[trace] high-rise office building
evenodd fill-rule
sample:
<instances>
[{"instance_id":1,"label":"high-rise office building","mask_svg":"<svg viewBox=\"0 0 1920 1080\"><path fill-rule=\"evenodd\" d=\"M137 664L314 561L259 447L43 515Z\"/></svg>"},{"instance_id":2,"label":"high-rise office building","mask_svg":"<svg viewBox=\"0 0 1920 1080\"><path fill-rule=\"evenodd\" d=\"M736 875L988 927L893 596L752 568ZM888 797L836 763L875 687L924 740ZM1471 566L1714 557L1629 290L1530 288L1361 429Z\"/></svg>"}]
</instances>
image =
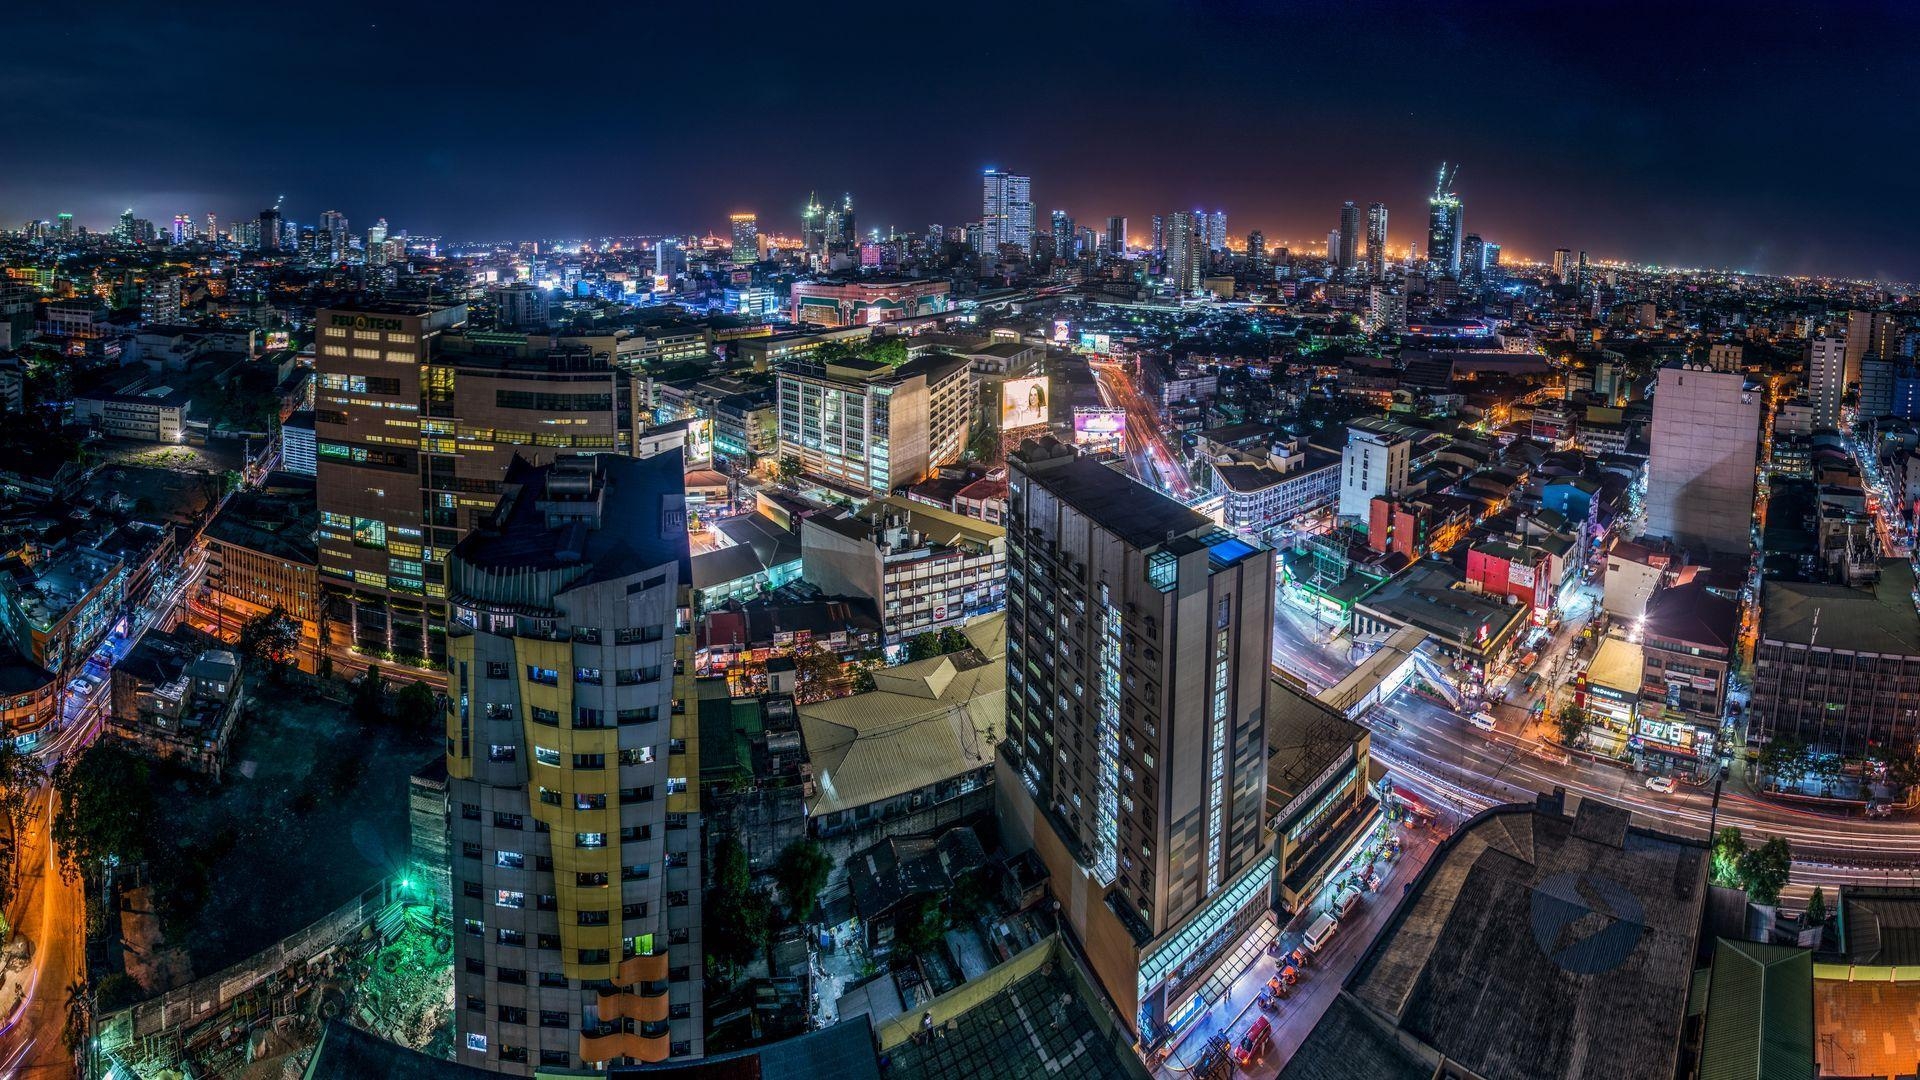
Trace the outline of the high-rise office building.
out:
<instances>
[{"instance_id":1,"label":"high-rise office building","mask_svg":"<svg viewBox=\"0 0 1920 1080\"><path fill-rule=\"evenodd\" d=\"M569 452L631 453L632 395L626 372L613 363L610 340L459 334L467 319L466 306L384 301L322 309L317 317L315 426L321 584L329 598L330 641L367 651L440 660L444 654L445 556L469 527L490 511L507 465L516 454L538 462Z\"/></svg>"},{"instance_id":2,"label":"high-rise office building","mask_svg":"<svg viewBox=\"0 0 1920 1080\"><path fill-rule=\"evenodd\" d=\"M1469 233L1464 239L1462 245L1462 280L1476 284L1484 280L1485 262L1485 243L1481 235Z\"/></svg>"},{"instance_id":3,"label":"high-rise office building","mask_svg":"<svg viewBox=\"0 0 1920 1080\"><path fill-rule=\"evenodd\" d=\"M1163 255L1165 251L1165 223L1163 215L1154 213L1151 217L1151 251L1155 256Z\"/></svg>"},{"instance_id":4,"label":"high-rise office building","mask_svg":"<svg viewBox=\"0 0 1920 1080\"><path fill-rule=\"evenodd\" d=\"M1752 518L1755 504L1756 472L1763 393L1739 371L1716 371L1704 365L1674 365L1660 369L1654 394L1650 454L1647 469L1647 535L1671 539L1694 551L1742 554L1752 551Z\"/></svg>"},{"instance_id":5,"label":"high-rise office building","mask_svg":"<svg viewBox=\"0 0 1920 1080\"><path fill-rule=\"evenodd\" d=\"M1373 498L1399 495L1408 485L1411 460L1411 442L1402 436L1357 427L1349 429L1349 436L1342 453L1341 484L1337 507L1338 516L1364 519L1369 515ZM1404 297L1398 302L1401 315L1404 319ZM1384 300L1391 318L1392 300Z\"/></svg>"},{"instance_id":6,"label":"high-rise office building","mask_svg":"<svg viewBox=\"0 0 1920 1080\"><path fill-rule=\"evenodd\" d=\"M456 1059L507 1074L532 1075L536 1068L589 1068L625 1059L654 1063L703 1052L702 846L691 646L691 588L683 461L678 451L647 458L567 456L541 467L516 459L499 485L498 506L449 555L447 798L453 809L450 851L456 959Z\"/></svg>"},{"instance_id":7,"label":"high-rise office building","mask_svg":"<svg viewBox=\"0 0 1920 1080\"><path fill-rule=\"evenodd\" d=\"M756 215L750 212L730 214L731 238L731 260L736 265L746 265L759 261L759 244Z\"/></svg>"},{"instance_id":8,"label":"high-rise office building","mask_svg":"<svg viewBox=\"0 0 1920 1080\"><path fill-rule=\"evenodd\" d=\"M194 239L194 231L191 217L186 214L177 214L173 217L169 238L171 243L175 245L186 244Z\"/></svg>"},{"instance_id":9,"label":"high-rise office building","mask_svg":"<svg viewBox=\"0 0 1920 1080\"><path fill-rule=\"evenodd\" d=\"M1075 253L1075 226L1072 218L1063 210L1054 210L1051 215L1052 243L1053 253L1056 259L1064 260L1071 259Z\"/></svg>"},{"instance_id":10,"label":"high-rise office building","mask_svg":"<svg viewBox=\"0 0 1920 1080\"><path fill-rule=\"evenodd\" d=\"M1206 216L1207 249L1211 252L1223 252L1228 251L1227 216L1225 211L1217 210Z\"/></svg>"},{"instance_id":11,"label":"high-rise office building","mask_svg":"<svg viewBox=\"0 0 1920 1080\"><path fill-rule=\"evenodd\" d=\"M1265 278L1268 267L1265 242L1263 232L1256 230L1249 232L1246 242L1249 266L1254 276Z\"/></svg>"},{"instance_id":12,"label":"high-rise office building","mask_svg":"<svg viewBox=\"0 0 1920 1080\"><path fill-rule=\"evenodd\" d=\"M369 230L366 239L365 261L371 265L385 265L387 261L386 242L388 238L389 228L386 219L380 217Z\"/></svg>"},{"instance_id":13,"label":"high-rise office building","mask_svg":"<svg viewBox=\"0 0 1920 1080\"><path fill-rule=\"evenodd\" d=\"M1125 255L1127 244L1127 219L1123 216L1110 216L1107 220L1105 239L1105 250L1108 255L1116 258Z\"/></svg>"},{"instance_id":14,"label":"high-rise office building","mask_svg":"<svg viewBox=\"0 0 1920 1080\"><path fill-rule=\"evenodd\" d=\"M817 201L817 194L811 192L802 212L802 250L807 258L817 261L824 257L826 245L826 234L828 211Z\"/></svg>"},{"instance_id":15,"label":"high-rise office building","mask_svg":"<svg viewBox=\"0 0 1920 1080\"><path fill-rule=\"evenodd\" d=\"M1892 312L1882 311L1856 310L1850 312L1845 336L1846 354L1846 382L1853 383L1862 380L1863 361L1869 354L1889 358L1899 354L1898 327Z\"/></svg>"},{"instance_id":16,"label":"high-rise office building","mask_svg":"<svg viewBox=\"0 0 1920 1080\"><path fill-rule=\"evenodd\" d=\"M206 215L205 238L208 243L216 243L219 239L216 214L210 212Z\"/></svg>"},{"instance_id":17,"label":"high-rise office building","mask_svg":"<svg viewBox=\"0 0 1920 1080\"><path fill-rule=\"evenodd\" d=\"M1551 272L1553 277L1563 282L1569 281L1572 253L1570 249L1562 248L1557 248L1552 251L1551 262Z\"/></svg>"},{"instance_id":18,"label":"high-rise office building","mask_svg":"<svg viewBox=\"0 0 1920 1080\"><path fill-rule=\"evenodd\" d=\"M857 243L857 220L850 193L843 193L843 201L836 218L830 218L829 242Z\"/></svg>"},{"instance_id":19,"label":"high-rise office building","mask_svg":"<svg viewBox=\"0 0 1920 1080\"><path fill-rule=\"evenodd\" d=\"M262 210L258 216L258 249L264 252L276 252L284 249L283 219L279 206Z\"/></svg>"},{"instance_id":20,"label":"high-rise office building","mask_svg":"<svg viewBox=\"0 0 1920 1080\"><path fill-rule=\"evenodd\" d=\"M327 210L321 215L319 231L317 240L318 252L323 252L330 261L339 262L343 260L349 247L349 228L347 216L337 211Z\"/></svg>"},{"instance_id":21,"label":"high-rise office building","mask_svg":"<svg viewBox=\"0 0 1920 1080\"><path fill-rule=\"evenodd\" d=\"M1006 734L999 745L997 793L1005 829L1032 843L1049 872L1061 915L1083 944L1095 975L1143 1045L1159 1045L1200 964L1234 947L1268 912L1276 857L1263 841L1274 582L1273 552L1215 526L1208 518L1050 439L1026 443L1009 458Z\"/></svg>"},{"instance_id":22,"label":"high-rise office building","mask_svg":"<svg viewBox=\"0 0 1920 1080\"><path fill-rule=\"evenodd\" d=\"M134 230L135 216L131 208L127 208L121 215L115 233L115 239L123 243L131 243Z\"/></svg>"},{"instance_id":23,"label":"high-rise office building","mask_svg":"<svg viewBox=\"0 0 1920 1080\"><path fill-rule=\"evenodd\" d=\"M797 458L807 472L847 489L881 495L924 478L932 469L958 461L967 444L973 395L969 364L964 358L931 353L896 367L860 359L824 362L802 357L782 361L777 372L780 454Z\"/></svg>"},{"instance_id":24,"label":"high-rise office building","mask_svg":"<svg viewBox=\"0 0 1920 1080\"><path fill-rule=\"evenodd\" d=\"M1806 360L1807 397L1812 408L1812 422L1815 430L1839 430L1842 413L1842 404L1848 382L1848 342L1843 337L1817 337L1809 342Z\"/></svg>"},{"instance_id":25,"label":"high-rise office building","mask_svg":"<svg viewBox=\"0 0 1920 1080\"><path fill-rule=\"evenodd\" d=\"M1377 280L1383 278L1386 263L1388 236L1388 211L1383 203L1375 202L1369 205L1367 213L1367 271L1370 279Z\"/></svg>"},{"instance_id":26,"label":"high-rise office building","mask_svg":"<svg viewBox=\"0 0 1920 1080\"><path fill-rule=\"evenodd\" d=\"M1430 198L1430 210L1426 260L1429 271L1458 278L1460 269L1463 217L1462 203L1458 195L1450 189L1453 173L1443 164L1434 192Z\"/></svg>"},{"instance_id":27,"label":"high-rise office building","mask_svg":"<svg viewBox=\"0 0 1920 1080\"><path fill-rule=\"evenodd\" d=\"M1025 256L1032 253L1033 209L1030 194L1030 177L989 169L984 172L981 230L979 234L979 253L996 258L1004 247L1012 247Z\"/></svg>"},{"instance_id":28,"label":"high-rise office building","mask_svg":"<svg viewBox=\"0 0 1920 1080\"><path fill-rule=\"evenodd\" d=\"M1179 293L1185 294L1198 293L1207 267L1207 253L1202 216L1197 212L1177 211L1170 215L1165 234L1167 275Z\"/></svg>"},{"instance_id":29,"label":"high-rise office building","mask_svg":"<svg viewBox=\"0 0 1920 1080\"><path fill-rule=\"evenodd\" d=\"M1335 266L1343 276L1349 276L1357 264L1361 237L1360 210L1354 202L1346 200L1341 209L1339 219L1339 243L1334 255Z\"/></svg>"}]
</instances>

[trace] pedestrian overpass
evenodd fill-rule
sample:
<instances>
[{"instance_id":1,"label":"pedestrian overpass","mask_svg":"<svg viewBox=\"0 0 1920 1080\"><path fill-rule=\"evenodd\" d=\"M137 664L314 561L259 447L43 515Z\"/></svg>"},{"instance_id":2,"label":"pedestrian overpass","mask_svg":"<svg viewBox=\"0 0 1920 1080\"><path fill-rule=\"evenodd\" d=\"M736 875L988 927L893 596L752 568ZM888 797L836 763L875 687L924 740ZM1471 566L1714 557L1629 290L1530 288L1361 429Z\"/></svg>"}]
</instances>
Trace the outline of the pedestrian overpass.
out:
<instances>
[{"instance_id":1,"label":"pedestrian overpass","mask_svg":"<svg viewBox=\"0 0 1920 1080\"><path fill-rule=\"evenodd\" d=\"M1318 700L1356 722L1376 705L1389 699L1413 677L1420 662L1418 651L1430 635L1410 624L1393 632L1371 656L1337 684L1317 695Z\"/></svg>"}]
</instances>

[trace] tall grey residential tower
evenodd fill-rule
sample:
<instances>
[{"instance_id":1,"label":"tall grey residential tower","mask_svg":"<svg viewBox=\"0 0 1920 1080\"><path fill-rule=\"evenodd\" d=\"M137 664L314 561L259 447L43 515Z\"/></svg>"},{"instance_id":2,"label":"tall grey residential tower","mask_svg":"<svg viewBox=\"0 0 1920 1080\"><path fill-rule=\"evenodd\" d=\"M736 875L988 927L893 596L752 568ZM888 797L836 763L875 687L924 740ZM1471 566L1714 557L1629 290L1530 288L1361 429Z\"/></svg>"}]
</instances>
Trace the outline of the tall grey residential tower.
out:
<instances>
[{"instance_id":1,"label":"tall grey residential tower","mask_svg":"<svg viewBox=\"0 0 1920 1080\"><path fill-rule=\"evenodd\" d=\"M1098 979L1143 1044L1158 1045L1169 1025L1170 1001L1197 964L1238 940L1268 911L1275 856L1263 841L1274 582L1273 551L1220 529L1204 516L1048 438L1023 444L1009 459L1008 544L1007 729L999 748L997 794L1006 828L1033 845L1050 872L1061 914L1083 944Z\"/></svg>"},{"instance_id":2,"label":"tall grey residential tower","mask_svg":"<svg viewBox=\"0 0 1920 1080\"><path fill-rule=\"evenodd\" d=\"M1339 240L1334 262L1343 277L1350 275L1357 263L1360 240L1360 210L1354 202L1348 201L1342 205L1339 218Z\"/></svg>"},{"instance_id":3,"label":"tall grey residential tower","mask_svg":"<svg viewBox=\"0 0 1920 1080\"><path fill-rule=\"evenodd\" d=\"M1375 202L1369 205L1367 216L1367 271L1370 279L1378 280L1384 276L1387 250L1388 224L1388 211L1383 203Z\"/></svg>"}]
</instances>

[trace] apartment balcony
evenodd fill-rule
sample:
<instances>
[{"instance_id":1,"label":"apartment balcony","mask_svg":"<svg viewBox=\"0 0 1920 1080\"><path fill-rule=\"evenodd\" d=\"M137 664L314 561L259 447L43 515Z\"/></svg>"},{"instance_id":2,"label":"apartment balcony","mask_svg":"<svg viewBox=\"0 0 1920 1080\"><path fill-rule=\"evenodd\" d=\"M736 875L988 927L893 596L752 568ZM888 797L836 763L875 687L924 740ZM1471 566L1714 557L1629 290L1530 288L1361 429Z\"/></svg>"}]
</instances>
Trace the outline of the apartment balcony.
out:
<instances>
[{"instance_id":1,"label":"apartment balcony","mask_svg":"<svg viewBox=\"0 0 1920 1080\"><path fill-rule=\"evenodd\" d=\"M666 981L662 982L641 984L632 991L613 989L601 991L597 1004L598 1014L603 1022L630 1020L643 1025L664 1023L668 1018L669 1001Z\"/></svg>"},{"instance_id":2,"label":"apartment balcony","mask_svg":"<svg viewBox=\"0 0 1920 1080\"><path fill-rule=\"evenodd\" d=\"M664 1062L669 1056L669 1033L663 1021L655 1034L644 1034L639 1031L629 1032L611 1026L601 1029L603 1033L582 1032L580 1039L580 1055L585 1061L600 1062L625 1057L648 1063Z\"/></svg>"},{"instance_id":3,"label":"apartment balcony","mask_svg":"<svg viewBox=\"0 0 1920 1080\"><path fill-rule=\"evenodd\" d=\"M651 953L641 954L626 958L620 962L613 981L620 986L631 986L643 983L663 983L667 980L668 958L666 951L661 950Z\"/></svg>"}]
</instances>

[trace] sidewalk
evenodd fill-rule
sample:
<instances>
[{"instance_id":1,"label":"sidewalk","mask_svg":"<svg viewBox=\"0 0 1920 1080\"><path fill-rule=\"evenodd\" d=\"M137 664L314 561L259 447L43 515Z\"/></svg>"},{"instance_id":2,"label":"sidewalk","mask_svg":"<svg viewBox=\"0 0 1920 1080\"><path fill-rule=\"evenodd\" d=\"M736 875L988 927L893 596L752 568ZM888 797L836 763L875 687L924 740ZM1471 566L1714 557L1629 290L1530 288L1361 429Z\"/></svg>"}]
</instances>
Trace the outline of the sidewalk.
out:
<instances>
[{"instance_id":1,"label":"sidewalk","mask_svg":"<svg viewBox=\"0 0 1920 1080\"><path fill-rule=\"evenodd\" d=\"M1280 960L1262 953L1235 980L1225 1000L1214 1006L1181 1037L1174 1054L1151 1069L1157 1080L1190 1080L1190 1069L1209 1035L1223 1032L1233 1046L1263 1014L1271 1022L1273 1044L1262 1058L1247 1067L1236 1066L1236 1074L1263 1080L1277 1076L1334 999L1348 975L1404 897L1406 888L1430 859L1443 837L1435 828L1409 830L1394 824L1403 852L1382 874L1381 883L1341 924L1341 930L1301 972L1298 983L1271 1013L1257 1008L1258 994L1280 967ZM1300 945L1304 929L1322 908L1320 902L1279 930L1280 954L1284 956Z\"/></svg>"}]
</instances>

